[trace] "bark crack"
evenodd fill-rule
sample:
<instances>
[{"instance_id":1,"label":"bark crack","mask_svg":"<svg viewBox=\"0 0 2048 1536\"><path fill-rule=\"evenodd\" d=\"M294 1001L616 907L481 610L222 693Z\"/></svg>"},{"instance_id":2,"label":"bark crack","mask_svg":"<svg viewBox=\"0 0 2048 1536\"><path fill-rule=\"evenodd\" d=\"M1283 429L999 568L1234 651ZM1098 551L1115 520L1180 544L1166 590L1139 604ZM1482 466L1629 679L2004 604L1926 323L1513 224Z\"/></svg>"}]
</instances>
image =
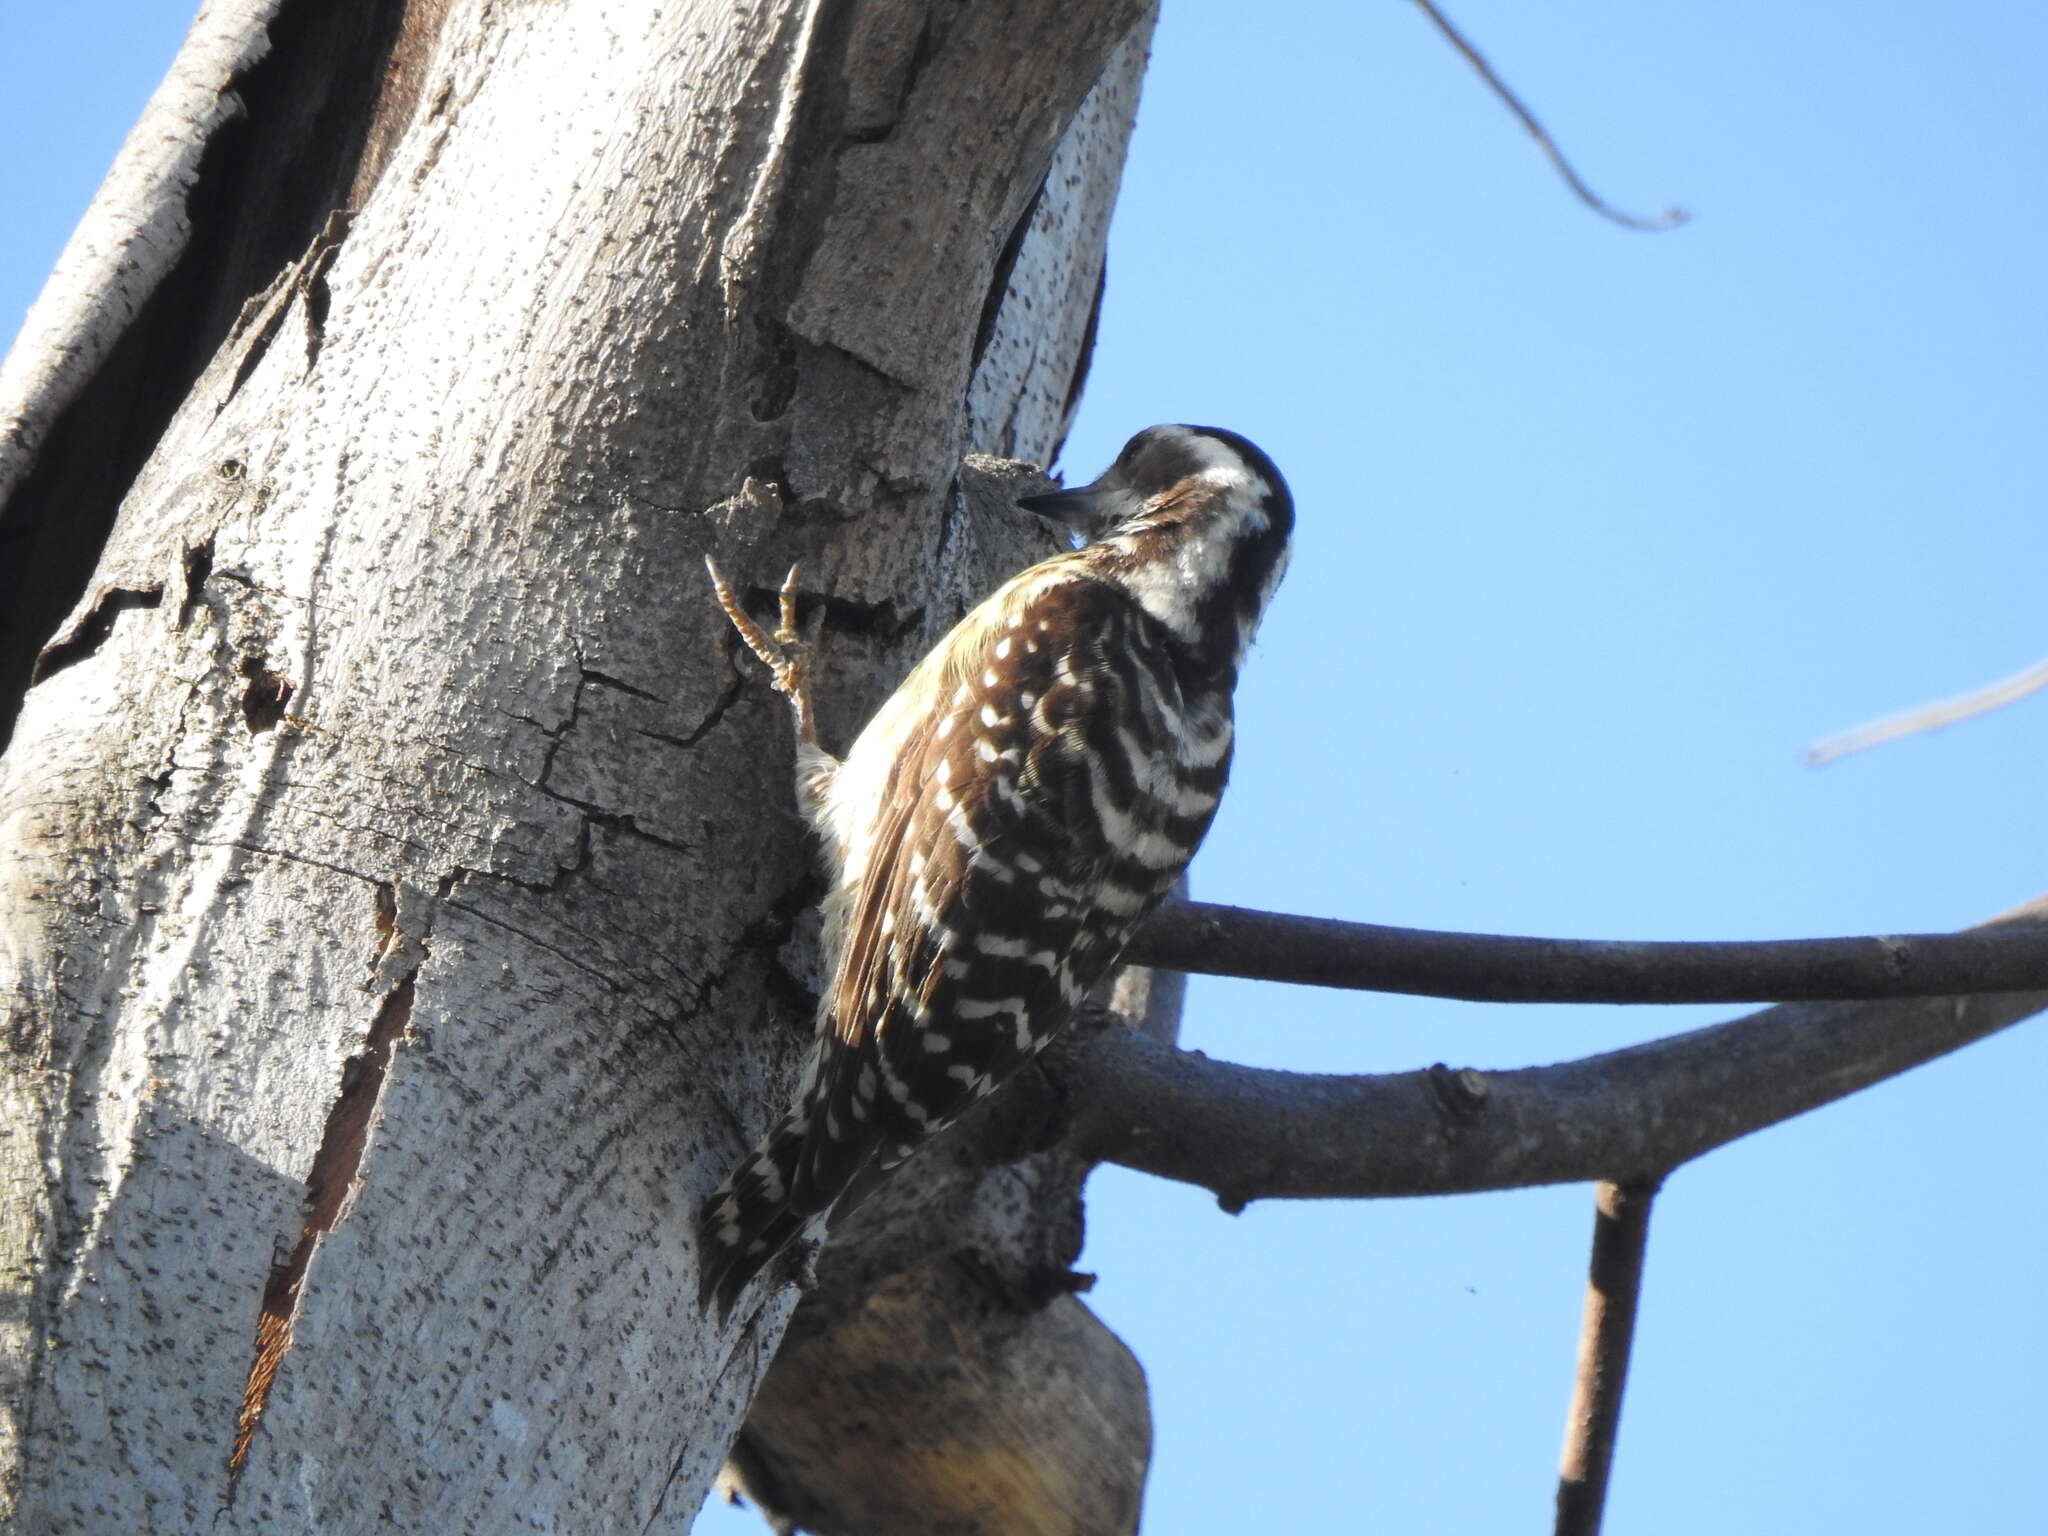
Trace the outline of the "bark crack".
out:
<instances>
[{"instance_id":1,"label":"bark crack","mask_svg":"<svg viewBox=\"0 0 2048 1536\"><path fill-rule=\"evenodd\" d=\"M970 380L979 367L994 333L1023 244L1043 201L1051 168L1048 164L1047 172L1022 210L1009 233L993 267L977 324L970 356L968 375Z\"/></svg>"},{"instance_id":2,"label":"bark crack","mask_svg":"<svg viewBox=\"0 0 2048 1536\"><path fill-rule=\"evenodd\" d=\"M299 281L307 315L306 372L311 372L324 345L326 324L332 297L328 273L352 224L353 211L338 209L331 213L304 265Z\"/></svg>"},{"instance_id":3,"label":"bark crack","mask_svg":"<svg viewBox=\"0 0 2048 1536\"><path fill-rule=\"evenodd\" d=\"M212 574L217 535L209 533L204 539L187 547L181 562L183 590L178 606L175 627L182 628L194 609L202 600L203 587Z\"/></svg>"},{"instance_id":4,"label":"bark crack","mask_svg":"<svg viewBox=\"0 0 2048 1536\"><path fill-rule=\"evenodd\" d=\"M590 668L579 666L581 684L593 683L655 703L668 703L661 696L618 678ZM575 720L574 709L572 705L571 726Z\"/></svg>"},{"instance_id":5,"label":"bark crack","mask_svg":"<svg viewBox=\"0 0 2048 1536\"><path fill-rule=\"evenodd\" d=\"M310 373L324 343L324 327L332 296L326 276L346 237L354 216L351 210L332 210L302 256L260 293L244 305L229 335L232 341L249 332L245 348L214 413L217 418L265 359L293 308L302 301L306 319L306 372Z\"/></svg>"},{"instance_id":6,"label":"bark crack","mask_svg":"<svg viewBox=\"0 0 2048 1536\"><path fill-rule=\"evenodd\" d=\"M255 1347L229 1463L231 1498L279 1368L291 1342L293 1316L322 1235L335 1229L348 1211L397 1040L410 1023L417 975L428 954L424 936L410 943L397 924L397 886L380 884L375 891L375 924L381 940L369 963L372 979L381 975L390 960L410 948L405 968L381 1001L359 1053L344 1062L340 1089L330 1111L307 1178L307 1216L290 1258L273 1270L265 1292L255 1334Z\"/></svg>"},{"instance_id":7,"label":"bark crack","mask_svg":"<svg viewBox=\"0 0 2048 1536\"><path fill-rule=\"evenodd\" d=\"M552 954L574 968L594 978L608 993L621 994L627 990L617 975L600 969L561 946L549 942L531 930L506 921L476 907L450 900L450 908L482 921Z\"/></svg>"},{"instance_id":8,"label":"bark crack","mask_svg":"<svg viewBox=\"0 0 2048 1536\"><path fill-rule=\"evenodd\" d=\"M634 727L635 734L653 741L685 750L694 748L720 723L727 712L737 701L745 690L745 678L737 673L721 694L703 720L686 734L681 736L640 727Z\"/></svg>"},{"instance_id":9,"label":"bark crack","mask_svg":"<svg viewBox=\"0 0 2048 1536\"><path fill-rule=\"evenodd\" d=\"M376 877L359 870L284 849L275 848L239 839L211 839L185 838L186 845L195 848L232 848L261 857L272 858L340 875L350 879L374 882ZM391 836L366 827L353 827L349 830L372 836ZM404 846L426 851L424 845L390 837ZM162 784L167 787L171 776L168 772L161 777ZM159 780L150 780L155 786Z\"/></svg>"},{"instance_id":10,"label":"bark crack","mask_svg":"<svg viewBox=\"0 0 2048 1536\"><path fill-rule=\"evenodd\" d=\"M162 602L163 587L159 585L143 588L111 588L100 593L89 612L61 638L46 646L37 658L30 680L31 688L94 654L110 636L119 615L130 610L158 608Z\"/></svg>"},{"instance_id":11,"label":"bark crack","mask_svg":"<svg viewBox=\"0 0 2048 1536\"><path fill-rule=\"evenodd\" d=\"M570 806L583 813L588 820L607 829L680 853L689 853L693 851L690 845L641 828L632 814L609 811L591 802L579 799L540 784L536 786L540 793L560 803ZM551 884L547 889L557 888Z\"/></svg>"},{"instance_id":12,"label":"bark crack","mask_svg":"<svg viewBox=\"0 0 2048 1536\"><path fill-rule=\"evenodd\" d=\"M580 721L585 687L595 684L653 703L666 705L671 701L616 677L579 665L579 678L566 720L552 730L533 721L548 741L541 768L532 787L546 797L579 810L584 818L577 859L545 884L514 879L513 883L548 894L556 892L587 863L589 851L588 829L592 823L679 853L691 852L689 845L642 828L632 815L611 810L552 788L548 783L560 748L574 733ZM635 735L683 750L693 749L719 724L744 691L745 678L736 672L700 721L682 736L641 726L631 727Z\"/></svg>"}]
</instances>

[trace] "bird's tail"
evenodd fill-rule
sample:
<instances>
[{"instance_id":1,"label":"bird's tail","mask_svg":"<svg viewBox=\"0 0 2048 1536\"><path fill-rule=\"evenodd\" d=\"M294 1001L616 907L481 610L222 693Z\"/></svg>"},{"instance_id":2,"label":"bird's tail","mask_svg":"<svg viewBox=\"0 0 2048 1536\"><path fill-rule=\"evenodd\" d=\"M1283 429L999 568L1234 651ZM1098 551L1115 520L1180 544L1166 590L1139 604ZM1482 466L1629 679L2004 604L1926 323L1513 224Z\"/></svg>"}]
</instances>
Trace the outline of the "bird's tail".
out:
<instances>
[{"instance_id":1,"label":"bird's tail","mask_svg":"<svg viewBox=\"0 0 2048 1536\"><path fill-rule=\"evenodd\" d=\"M700 1308L716 1300L721 1321L729 1315L738 1296L750 1280L804 1229L814 1213L795 1209L790 1200L792 1176L801 1160L807 1135L807 1116L801 1110L784 1118L704 1205L700 1225Z\"/></svg>"},{"instance_id":2,"label":"bird's tail","mask_svg":"<svg viewBox=\"0 0 2048 1536\"><path fill-rule=\"evenodd\" d=\"M858 1052L821 1051L799 1108L778 1122L704 1206L700 1226L700 1308L716 1298L722 1322L749 1281L808 1226L834 1206L877 1152L881 1132L867 1110L856 1107L852 1088L865 1058Z\"/></svg>"}]
</instances>

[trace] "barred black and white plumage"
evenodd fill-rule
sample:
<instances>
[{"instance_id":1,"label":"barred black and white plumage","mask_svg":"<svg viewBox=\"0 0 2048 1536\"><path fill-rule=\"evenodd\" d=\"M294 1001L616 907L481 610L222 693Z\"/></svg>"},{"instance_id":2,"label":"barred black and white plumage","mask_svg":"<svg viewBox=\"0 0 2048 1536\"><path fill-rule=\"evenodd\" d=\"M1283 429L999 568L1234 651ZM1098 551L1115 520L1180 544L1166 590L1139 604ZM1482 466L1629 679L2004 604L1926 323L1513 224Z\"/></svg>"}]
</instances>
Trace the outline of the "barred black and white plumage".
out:
<instances>
[{"instance_id":1,"label":"barred black and white plumage","mask_svg":"<svg viewBox=\"0 0 2048 1536\"><path fill-rule=\"evenodd\" d=\"M720 582L721 601L797 707L799 801L825 843L832 879L824 910L828 981L813 1059L797 1104L704 1207L700 1294L727 1312L746 1283L868 1170L894 1167L1044 1047L1110 967L1136 925L1175 882L1207 829L1226 781L1233 743L1232 690L1257 624L1286 566L1292 499L1274 464L1245 438L1221 429L1162 425L1137 434L1097 482L1020 503L1093 536L1093 542L1029 568L977 607L918 665L837 763L816 744L787 597L783 629L772 641L741 614Z\"/></svg>"}]
</instances>

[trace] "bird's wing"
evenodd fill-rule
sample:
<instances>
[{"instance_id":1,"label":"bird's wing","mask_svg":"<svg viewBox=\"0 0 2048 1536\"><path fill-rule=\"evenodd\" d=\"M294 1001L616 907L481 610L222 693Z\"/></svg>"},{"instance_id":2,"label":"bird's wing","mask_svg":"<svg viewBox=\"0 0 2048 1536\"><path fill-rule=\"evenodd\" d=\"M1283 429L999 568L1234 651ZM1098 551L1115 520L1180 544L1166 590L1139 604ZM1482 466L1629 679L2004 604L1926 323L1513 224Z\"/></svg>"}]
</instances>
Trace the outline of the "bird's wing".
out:
<instances>
[{"instance_id":1,"label":"bird's wing","mask_svg":"<svg viewBox=\"0 0 2048 1536\"><path fill-rule=\"evenodd\" d=\"M1120 590L1082 575L1029 584L947 648L920 719L899 751L832 978L803 1158L792 1182L795 1202L821 1210L872 1157L890 1165L1001 1082L1057 1032L1113 962L1135 924L1174 882L1206 827L1227 768L1227 753L1192 770L1199 787L1179 793L1191 769L1159 735L1157 694L1178 691L1148 619Z\"/></svg>"}]
</instances>

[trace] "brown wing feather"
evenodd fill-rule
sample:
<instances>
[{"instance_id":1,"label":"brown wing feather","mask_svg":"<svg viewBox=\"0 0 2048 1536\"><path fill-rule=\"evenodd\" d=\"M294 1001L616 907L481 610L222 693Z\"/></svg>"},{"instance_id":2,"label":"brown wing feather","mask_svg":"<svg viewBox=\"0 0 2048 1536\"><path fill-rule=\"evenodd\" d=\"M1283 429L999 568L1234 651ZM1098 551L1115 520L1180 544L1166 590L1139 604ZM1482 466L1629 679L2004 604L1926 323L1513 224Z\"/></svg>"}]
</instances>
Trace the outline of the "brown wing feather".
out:
<instances>
[{"instance_id":1,"label":"brown wing feather","mask_svg":"<svg viewBox=\"0 0 2048 1536\"><path fill-rule=\"evenodd\" d=\"M1129 661L1146 657L1142 617L1117 589L1081 578L1041 589L1005 621L984 627L977 646L953 649L938 701L901 753L881 842L871 853L835 971L828 1016L843 1049L819 1095L823 1128L869 1125L886 1161L947 1123L1043 1046L1110 965L1132 926L1177 876L1208 818L1185 827L1138 786L1143 765L1118 764L1125 740L1158 740L1158 721L1144 717L1145 700L1179 690L1169 674L1134 678ZM1132 867L1112 827L1170 841L1178 855L1165 862Z\"/></svg>"},{"instance_id":2,"label":"brown wing feather","mask_svg":"<svg viewBox=\"0 0 2048 1536\"><path fill-rule=\"evenodd\" d=\"M861 1073L871 1073L868 1098L872 1100L876 1057L875 1028L891 990L887 975L888 946L882 942L891 906L891 889L900 881L902 847L918 798L902 782L915 763L907 757L895 765L863 881L855 894L827 995L828 1001L814 1061L814 1077L799 1112L807 1119L807 1132L792 1182L791 1201L817 1211L827 1207L877 1151L882 1132L873 1115L862 1112Z\"/></svg>"}]
</instances>

